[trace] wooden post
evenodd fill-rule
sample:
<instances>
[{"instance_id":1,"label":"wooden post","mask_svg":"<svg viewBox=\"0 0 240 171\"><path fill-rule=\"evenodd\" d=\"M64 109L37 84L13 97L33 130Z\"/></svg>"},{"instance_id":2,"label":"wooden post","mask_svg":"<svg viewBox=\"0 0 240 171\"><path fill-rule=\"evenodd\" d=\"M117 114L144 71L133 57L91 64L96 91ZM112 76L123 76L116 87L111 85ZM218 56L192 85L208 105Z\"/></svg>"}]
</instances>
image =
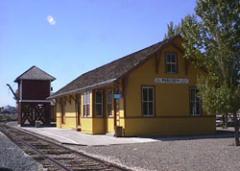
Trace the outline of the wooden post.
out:
<instances>
[{"instance_id":1,"label":"wooden post","mask_svg":"<svg viewBox=\"0 0 240 171\"><path fill-rule=\"evenodd\" d=\"M78 98L76 93L75 97L75 101L74 99L75 103L75 107L76 119L76 131L78 127Z\"/></svg>"},{"instance_id":2,"label":"wooden post","mask_svg":"<svg viewBox=\"0 0 240 171\"><path fill-rule=\"evenodd\" d=\"M117 125L116 119L118 118L116 118L117 112L117 101L114 97L113 106L114 104L114 130Z\"/></svg>"},{"instance_id":3,"label":"wooden post","mask_svg":"<svg viewBox=\"0 0 240 171\"><path fill-rule=\"evenodd\" d=\"M105 89L103 89L102 92L103 99L103 103L102 106L103 104L102 108L103 107L102 111L103 109L103 113L104 127L104 132L106 135L107 131L107 127L108 121L107 122L108 117L106 105L107 103L107 99L106 94L107 90Z\"/></svg>"},{"instance_id":4,"label":"wooden post","mask_svg":"<svg viewBox=\"0 0 240 171\"><path fill-rule=\"evenodd\" d=\"M114 111L114 125L115 137L117 133L117 131L116 133L117 129L117 98L116 100L113 96L114 101L113 99ZM117 82L114 86L114 93L115 95L118 90L118 84Z\"/></svg>"},{"instance_id":5,"label":"wooden post","mask_svg":"<svg viewBox=\"0 0 240 171\"><path fill-rule=\"evenodd\" d=\"M17 115L18 119L18 124L22 125L21 124L21 119L22 121L21 116L22 118L21 113L21 104L22 103L18 102L18 112L17 110L18 114L18 117Z\"/></svg>"},{"instance_id":6,"label":"wooden post","mask_svg":"<svg viewBox=\"0 0 240 171\"><path fill-rule=\"evenodd\" d=\"M235 132L235 144L236 146L240 146L239 135L239 122L236 111L233 115L234 119L234 124L235 122L234 126Z\"/></svg>"}]
</instances>

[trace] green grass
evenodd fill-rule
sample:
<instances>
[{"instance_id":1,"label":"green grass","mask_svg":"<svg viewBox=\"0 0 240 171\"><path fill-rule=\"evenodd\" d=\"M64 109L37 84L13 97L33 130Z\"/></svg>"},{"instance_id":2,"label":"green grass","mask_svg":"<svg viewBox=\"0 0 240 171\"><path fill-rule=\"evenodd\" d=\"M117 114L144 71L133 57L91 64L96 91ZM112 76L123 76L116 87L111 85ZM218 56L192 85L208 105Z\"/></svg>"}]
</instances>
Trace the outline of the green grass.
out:
<instances>
[{"instance_id":1,"label":"green grass","mask_svg":"<svg viewBox=\"0 0 240 171\"><path fill-rule=\"evenodd\" d=\"M14 121L18 120L17 119L16 115L12 114L0 114L0 122Z\"/></svg>"}]
</instances>

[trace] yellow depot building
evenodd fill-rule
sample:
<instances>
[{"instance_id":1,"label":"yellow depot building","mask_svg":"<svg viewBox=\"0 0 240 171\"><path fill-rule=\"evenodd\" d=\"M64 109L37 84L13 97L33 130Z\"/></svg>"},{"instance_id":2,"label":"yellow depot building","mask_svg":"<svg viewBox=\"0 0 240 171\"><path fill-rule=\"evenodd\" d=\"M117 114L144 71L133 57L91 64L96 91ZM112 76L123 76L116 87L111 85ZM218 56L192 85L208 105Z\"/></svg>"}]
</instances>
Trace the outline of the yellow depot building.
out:
<instances>
[{"instance_id":1,"label":"yellow depot building","mask_svg":"<svg viewBox=\"0 0 240 171\"><path fill-rule=\"evenodd\" d=\"M104 65L81 75L48 98L56 99L56 105L57 127L62 128L73 128L84 133L95 134L114 134L118 136L139 136L170 135L182 135L205 134L214 133L216 129L215 124L215 115L209 115L202 110L200 97L197 95L196 82L198 76L205 73L196 69L187 59L183 58L184 51L181 45L182 41L181 36L177 36L168 39Z\"/></svg>"}]
</instances>

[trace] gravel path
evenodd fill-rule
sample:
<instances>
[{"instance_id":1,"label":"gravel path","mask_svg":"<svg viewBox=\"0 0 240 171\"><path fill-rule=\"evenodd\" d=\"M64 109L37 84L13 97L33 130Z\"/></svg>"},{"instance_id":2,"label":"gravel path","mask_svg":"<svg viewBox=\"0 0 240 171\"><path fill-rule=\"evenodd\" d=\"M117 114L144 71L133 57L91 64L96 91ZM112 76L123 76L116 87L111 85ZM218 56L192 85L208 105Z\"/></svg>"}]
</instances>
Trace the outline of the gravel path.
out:
<instances>
[{"instance_id":1,"label":"gravel path","mask_svg":"<svg viewBox=\"0 0 240 171\"><path fill-rule=\"evenodd\" d=\"M43 170L42 166L36 162L30 157L26 154L18 147L8 139L5 135L0 132L0 171L2 167L3 168L8 168L13 170L14 171L38 171Z\"/></svg>"},{"instance_id":2,"label":"gravel path","mask_svg":"<svg viewBox=\"0 0 240 171\"><path fill-rule=\"evenodd\" d=\"M162 139L156 142L133 144L123 145L101 146L90 147L84 146L67 146L77 150L97 156L110 161L119 163L135 169L136 170L149 170L168 171L166 170L175 171L227 171L240 171L240 147L234 147L234 139L231 137L220 136L212 137L184 138L177 140L173 138L171 139Z\"/></svg>"}]
</instances>

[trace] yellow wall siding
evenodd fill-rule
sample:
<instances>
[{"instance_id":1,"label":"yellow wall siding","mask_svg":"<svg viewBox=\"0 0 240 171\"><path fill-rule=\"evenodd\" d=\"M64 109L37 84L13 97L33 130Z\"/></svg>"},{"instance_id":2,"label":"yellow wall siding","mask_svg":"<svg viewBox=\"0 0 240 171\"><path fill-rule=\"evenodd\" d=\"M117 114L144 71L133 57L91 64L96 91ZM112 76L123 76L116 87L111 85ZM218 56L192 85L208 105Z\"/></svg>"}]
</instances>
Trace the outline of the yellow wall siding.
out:
<instances>
[{"instance_id":1,"label":"yellow wall siding","mask_svg":"<svg viewBox=\"0 0 240 171\"><path fill-rule=\"evenodd\" d=\"M61 117L57 116L56 117L56 126L57 128L61 128Z\"/></svg>"},{"instance_id":2,"label":"yellow wall siding","mask_svg":"<svg viewBox=\"0 0 240 171\"><path fill-rule=\"evenodd\" d=\"M107 125L106 126L106 132L109 133L114 133L114 121L113 117L108 117L110 118L106 118Z\"/></svg>"},{"instance_id":3,"label":"yellow wall siding","mask_svg":"<svg viewBox=\"0 0 240 171\"><path fill-rule=\"evenodd\" d=\"M140 118L131 118L125 120L126 124L126 128L124 131L125 136L148 136L161 135L165 136L176 135L190 135L211 134L215 132L216 131L215 122L215 117L191 117L187 118L148 118L144 119Z\"/></svg>"},{"instance_id":4,"label":"yellow wall siding","mask_svg":"<svg viewBox=\"0 0 240 171\"><path fill-rule=\"evenodd\" d=\"M80 121L81 121L81 131L84 133L93 134L93 122L92 118L86 118L82 117Z\"/></svg>"},{"instance_id":5,"label":"yellow wall siding","mask_svg":"<svg viewBox=\"0 0 240 171\"><path fill-rule=\"evenodd\" d=\"M65 107L65 116L74 116L75 118L76 115L75 104L74 100L71 99L71 101L67 101Z\"/></svg>"},{"instance_id":6,"label":"yellow wall siding","mask_svg":"<svg viewBox=\"0 0 240 171\"><path fill-rule=\"evenodd\" d=\"M83 133L94 134L114 133L113 118L98 118L94 117L93 108L93 104L94 106L93 100L92 93L90 93L90 115L88 116L83 116L83 98L82 94L80 97L81 103L80 113L81 112L80 120L80 124L81 130ZM56 112L57 117L56 119L57 127L60 128L77 128L77 113L75 105L75 102L72 98L70 103L69 97L65 97L66 100L65 105L65 122L63 125L62 121L61 116L61 107L60 103L57 103Z\"/></svg>"},{"instance_id":7,"label":"yellow wall siding","mask_svg":"<svg viewBox=\"0 0 240 171\"><path fill-rule=\"evenodd\" d=\"M198 117L188 117L190 114L189 89L196 84L197 76L198 72L192 65L188 64L188 73L186 73L186 63L181 53L173 46L169 45L161 51L157 56L160 57L158 73L156 71L156 63L155 56L153 56L141 66L134 70L128 77L128 83L126 89L126 106L125 133L127 136L132 135L148 135L153 134L170 135L177 134L175 135L198 133L211 133L215 131L215 119L207 117L206 118ZM144 117L142 113L141 98L141 86L155 86L155 112L156 116L149 118ZM168 52L173 52L177 54L178 60L178 74L169 74L165 72L165 54ZM189 84L160 84L154 82L154 78L185 78L189 79ZM179 118L180 116L184 116L183 118ZM164 119L158 117L165 117Z\"/></svg>"},{"instance_id":8,"label":"yellow wall siding","mask_svg":"<svg viewBox=\"0 0 240 171\"><path fill-rule=\"evenodd\" d=\"M152 58L145 63L145 64L138 68L130 74L128 78L128 82L126 100L126 116L142 116L141 105L141 86L148 85L155 87L156 95L156 116L168 116L189 115L189 91L190 87L196 84L196 72L194 68L190 66L188 70L188 74L186 76L185 69L185 65L184 60L181 54L174 47L169 46L163 50L160 57L159 73L157 75L155 67L155 58ZM169 74L165 73L165 66L164 57L166 52L177 52L179 68L178 69L179 72L176 74ZM163 84L155 83L154 79L159 77L164 78L188 78L190 82L189 84Z\"/></svg>"},{"instance_id":9,"label":"yellow wall siding","mask_svg":"<svg viewBox=\"0 0 240 171\"><path fill-rule=\"evenodd\" d=\"M126 122L125 118L120 118L120 124L116 126L119 126L123 128L123 132L126 128L125 124Z\"/></svg>"},{"instance_id":10,"label":"yellow wall siding","mask_svg":"<svg viewBox=\"0 0 240 171\"><path fill-rule=\"evenodd\" d=\"M85 133L94 134L101 134L110 133L114 133L113 118L88 118L85 117L81 118L81 131Z\"/></svg>"},{"instance_id":11,"label":"yellow wall siding","mask_svg":"<svg viewBox=\"0 0 240 171\"><path fill-rule=\"evenodd\" d=\"M65 123L63 124L61 124L61 128L69 128L76 129L76 117L67 117L66 115L65 119Z\"/></svg>"},{"instance_id":12,"label":"yellow wall siding","mask_svg":"<svg viewBox=\"0 0 240 171\"><path fill-rule=\"evenodd\" d=\"M106 122L105 124L106 120L103 118L93 118L93 134L105 134L106 133L105 129L106 131Z\"/></svg>"},{"instance_id":13,"label":"yellow wall siding","mask_svg":"<svg viewBox=\"0 0 240 171\"><path fill-rule=\"evenodd\" d=\"M64 123L62 123L61 112L61 106L58 102L57 105L57 111L56 109L57 115L56 113L57 117L57 127L62 128L73 128L75 129L77 127L76 122L76 117L75 102L72 98L71 101L69 97L67 97L67 99L65 103L65 112Z\"/></svg>"},{"instance_id":14,"label":"yellow wall siding","mask_svg":"<svg viewBox=\"0 0 240 171\"><path fill-rule=\"evenodd\" d=\"M156 115L159 116L163 115L166 116L170 116L189 115L189 87L185 85L159 85L158 87L157 85L155 89L156 93Z\"/></svg>"},{"instance_id":15,"label":"yellow wall siding","mask_svg":"<svg viewBox=\"0 0 240 171\"><path fill-rule=\"evenodd\" d=\"M61 128L61 111L60 113L61 109L60 111L60 105L58 101L57 100L55 106L56 104L56 112L55 110L56 114L56 126L57 128Z\"/></svg>"}]
</instances>

